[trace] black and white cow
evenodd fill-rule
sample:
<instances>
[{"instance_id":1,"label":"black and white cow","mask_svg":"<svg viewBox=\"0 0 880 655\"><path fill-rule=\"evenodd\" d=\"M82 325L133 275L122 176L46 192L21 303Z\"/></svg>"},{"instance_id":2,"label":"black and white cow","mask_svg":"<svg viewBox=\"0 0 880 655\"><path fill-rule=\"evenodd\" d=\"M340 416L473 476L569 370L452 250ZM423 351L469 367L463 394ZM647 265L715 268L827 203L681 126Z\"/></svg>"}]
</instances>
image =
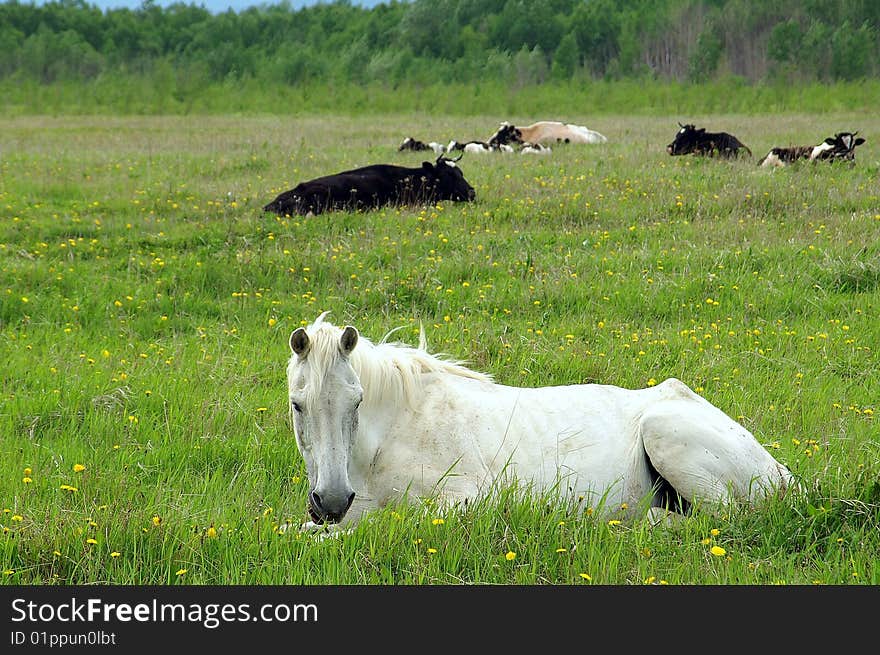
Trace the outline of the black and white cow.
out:
<instances>
[{"instance_id":1,"label":"black and white cow","mask_svg":"<svg viewBox=\"0 0 880 655\"><path fill-rule=\"evenodd\" d=\"M847 161L854 162L856 146L863 144L865 139L857 136L858 132L837 132L834 137L829 137L819 144L814 146L773 147L757 164L763 167L781 167L802 159L813 161L827 160L831 162L838 161Z\"/></svg>"},{"instance_id":2,"label":"black and white cow","mask_svg":"<svg viewBox=\"0 0 880 655\"><path fill-rule=\"evenodd\" d=\"M447 152L459 151L476 154L497 152L512 153L513 149L512 146L505 144L490 144L486 142L475 140L464 142L459 142L453 139L446 147Z\"/></svg>"},{"instance_id":3,"label":"black and white cow","mask_svg":"<svg viewBox=\"0 0 880 655\"><path fill-rule=\"evenodd\" d=\"M418 167L407 167L383 164L375 164L322 177L301 183L292 189L281 194L263 207L263 211L270 212L280 215L315 215L332 210L351 211L374 209L386 205L416 205L432 203L442 200L461 201L472 201L476 198L474 189L466 180L462 171L453 160L440 155L435 162L424 162Z\"/></svg>"},{"instance_id":4,"label":"black and white cow","mask_svg":"<svg viewBox=\"0 0 880 655\"><path fill-rule=\"evenodd\" d=\"M412 137L406 137L398 148L398 151L426 151L431 150L437 154L443 154L446 150L445 146L437 142L433 142L425 143Z\"/></svg>"},{"instance_id":5,"label":"black and white cow","mask_svg":"<svg viewBox=\"0 0 880 655\"><path fill-rule=\"evenodd\" d=\"M548 146L537 143L532 143L524 142L521 146L519 152L521 154L548 154L552 153L552 149Z\"/></svg>"},{"instance_id":6,"label":"black and white cow","mask_svg":"<svg viewBox=\"0 0 880 655\"><path fill-rule=\"evenodd\" d=\"M683 125L679 123L680 129L677 133L674 140L666 147L667 153L674 156L691 154L705 156L717 156L725 158L735 158L741 155L741 149L751 155L751 150L733 135L725 132L712 133L706 132L705 128L697 128L692 124Z\"/></svg>"}]
</instances>

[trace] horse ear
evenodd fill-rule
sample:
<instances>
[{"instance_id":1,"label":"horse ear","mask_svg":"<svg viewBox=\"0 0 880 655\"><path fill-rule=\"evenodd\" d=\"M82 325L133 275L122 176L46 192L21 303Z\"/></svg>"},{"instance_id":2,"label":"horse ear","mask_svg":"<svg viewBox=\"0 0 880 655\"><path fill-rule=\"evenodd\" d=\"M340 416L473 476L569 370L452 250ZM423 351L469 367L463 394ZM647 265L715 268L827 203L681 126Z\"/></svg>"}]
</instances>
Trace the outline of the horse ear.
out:
<instances>
[{"instance_id":1,"label":"horse ear","mask_svg":"<svg viewBox=\"0 0 880 655\"><path fill-rule=\"evenodd\" d=\"M292 352L296 354L301 359L306 357L310 349L310 340L304 328L300 327L293 331L290 336L289 343Z\"/></svg>"},{"instance_id":2,"label":"horse ear","mask_svg":"<svg viewBox=\"0 0 880 655\"><path fill-rule=\"evenodd\" d=\"M340 351L345 357L349 356L357 344L359 335L357 329L352 326L346 326L343 331L340 341Z\"/></svg>"}]
</instances>

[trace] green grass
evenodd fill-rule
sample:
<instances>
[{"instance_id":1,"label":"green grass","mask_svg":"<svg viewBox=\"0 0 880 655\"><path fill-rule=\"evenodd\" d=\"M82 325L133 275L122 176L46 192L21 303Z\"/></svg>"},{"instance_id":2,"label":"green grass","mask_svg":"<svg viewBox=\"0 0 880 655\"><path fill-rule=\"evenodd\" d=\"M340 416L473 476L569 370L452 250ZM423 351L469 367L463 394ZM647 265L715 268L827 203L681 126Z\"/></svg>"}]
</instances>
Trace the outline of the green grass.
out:
<instances>
[{"instance_id":1,"label":"green grass","mask_svg":"<svg viewBox=\"0 0 880 655\"><path fill-rule=\"evenodd\" d=\"M381 116L20 117L0 119L0 462L0 578L8 584L384 584L389 583L670 584L880 584L880 440L876 417L880 371L880 199L878 189L880 121L872 113L839 113L777 116L726 114L687 117L694 122L735 134L755 152L752 160L732 162L670 157L664 152L682 116L570 115L565 118L608 135L603 146L557 147L549 157L466 155L460 165L478 193L476 203L287 219L262 214L259 207L304 179L374 162L418 163L422 156L395 152L404 136L440 141L487 138L502 119L525 120L543 116L394 114ZM308 484L288 421L285 374L289 332L325 311L375 340L402 325L396 336L413 344L423 323L431 350L462 358L506 384L531 386L593 381L637 388L675 375L745 425L805 483L804 495L769 502L757 512L735 507L721 513L705 510L668 529L580 514L553 496L511 486L493 499L442 512L429 503L384 508L343 539L321 539L276 528L304 520ZM771 172L754 164L772 145L807 144L848 128L868 137L855 166L799 165Z\"/></svg>"}]
</instances>

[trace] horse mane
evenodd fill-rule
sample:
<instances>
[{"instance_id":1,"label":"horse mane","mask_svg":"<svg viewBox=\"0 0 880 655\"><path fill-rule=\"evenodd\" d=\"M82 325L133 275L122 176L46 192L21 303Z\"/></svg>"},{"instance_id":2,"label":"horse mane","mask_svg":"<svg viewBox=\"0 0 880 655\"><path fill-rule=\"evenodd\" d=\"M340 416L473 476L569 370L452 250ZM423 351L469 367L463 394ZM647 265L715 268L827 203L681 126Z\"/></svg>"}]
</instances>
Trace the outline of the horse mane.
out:
<instances>
[{"instance_id":1,"label":"horse mane","mask_svg":"<svg viewBox=\"0 0 880 655\"><path fill-rule=\"evenodd\" d=\"M424 374L440 373L489 382L493 381L490 375L467 368L462 360L450 359L441 353L433 354L427 351L424 330L420 331L419 347L415 347L399 342L387 342L388 337L400 327L387 333L377 344L360 334L349 360L360 381L364 391L364 403L371 405L389 397L397 401L404 400L412 409L417 407L422 388L420 376ZM324 320L329 312L324 312L310 325L305 328L312 344L306 360L311 368L311 380L320 381L340 356L339 344L343 329ZM309 393L317 395L319 389L317 385Z\"/></svg>"}]
</instances>

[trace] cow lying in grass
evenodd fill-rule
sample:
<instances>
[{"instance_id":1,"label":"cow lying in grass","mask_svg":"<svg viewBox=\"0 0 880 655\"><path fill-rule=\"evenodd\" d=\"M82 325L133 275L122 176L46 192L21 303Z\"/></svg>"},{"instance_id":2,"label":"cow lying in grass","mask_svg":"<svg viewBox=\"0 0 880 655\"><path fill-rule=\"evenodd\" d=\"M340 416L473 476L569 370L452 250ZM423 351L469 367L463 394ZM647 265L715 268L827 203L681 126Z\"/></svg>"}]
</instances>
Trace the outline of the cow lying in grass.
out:
<instances>
[{"instance_id":1,"label":"cow lying in grass","mask_svg":"<svg viewBox=\"0 0 880 655\"><path fill-rule=\"evenodd\" d=\"M431 150L437 154L443 154L446 150L445 146L437 142L433 142L425 143L412 137L406 137L398 148L398 151L426 151Z\"/></svg>"},{"instance_id":2,"label":"cow lying in grass","mask_svg":"<svg viewBox=\"0 0 880 655\"><path fill-rule=\"evenodd\" d=\"M501 144L491 145L485 142L476 140L465 142L459 142L453 139L446 147L446 151L450 153L455 151L459 151L477 154L498 152L509 153L513 153L513 148L506 144Z\"/></svg>"},{"instance_id":3,"label":"cow lying in grass","mask_svg":"<svg viewBox=\"0 0 880 655\"><path fill-rule=\"evenodd\" d=\"M515 143L545 144L562 143L590 144L607 143L607 138L603 135L585 127L554 121L540 121L524 127L513 125L505 120L487 142L491 146Z\"/></svg>"},{"instance_id":4,"label":"cow lying in grass","mask_svg":"<svg viewBox=\"0 0 880 655\"><path fill-rule=\"evenodd\" d=\"M420 167L406 167L393 165L377 164L346 171L300 183L292 189L281 194L263 207L263 211L270 212L280 215L315 215L332 210L349 211L368 210L387 205L423 205L443 200L460 201L474 201L475 190L466 180L456 161L440 155L434 163L424 161Z\"/></svg>"},{"instance_id":5,"label":"cow lying in grass","mask_svg":"<svg viewBox=\"0 0 880 655\"><path fill-rule=\"evenodd\" d=\"M697 128L692 124L683 125L679 123L680 129L671 143L666 146L667 153L674 156L692 154L700 156L718 156L724 158L735 158L740 156L744 150L751 157L752 151L733 135L725 132L709 133L703 128Z\"/></svg>"},{"instance_id":6,"label":"cow lying in grass","mask_svg":"<svg viewBox=\"0 0 880 655\"><path fill-rule=\"evenodd\" d=\"M866 140L861 137L856 138L857 132L837 132L834 137L829 137L819 144L814 146L773 147L757 164L763 167L782 167L802 159L810 161L817 161L824 160L832 162L840 160L854 162L856 146L863 144Z\"/></svg>"},{"instance_id":7,"label":"cow lying in grass","mask_svg":"<svg viewBox=\"0 0 880 655\"><path fill-rule=\"evenodd\" d=\"M550 154L553 150L549 147L541 144L523 143L519 149L520 154Z\"/></svg>"}]
</instances>

